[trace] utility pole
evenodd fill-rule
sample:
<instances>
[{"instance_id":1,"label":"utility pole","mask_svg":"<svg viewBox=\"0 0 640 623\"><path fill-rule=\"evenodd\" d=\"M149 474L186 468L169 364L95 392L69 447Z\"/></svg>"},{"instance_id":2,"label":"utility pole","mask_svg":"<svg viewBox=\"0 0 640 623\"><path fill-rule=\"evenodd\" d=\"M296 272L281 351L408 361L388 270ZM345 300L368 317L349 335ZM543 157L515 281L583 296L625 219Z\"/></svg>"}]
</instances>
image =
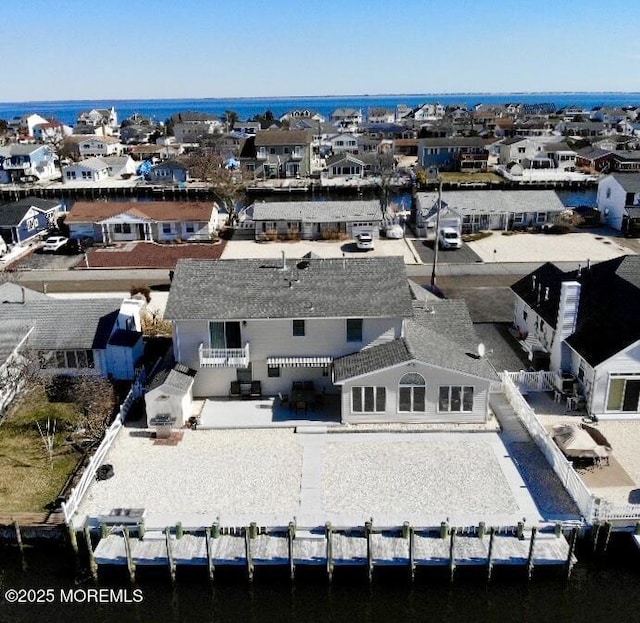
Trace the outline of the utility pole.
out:
<instances>
[{"instance_id":1,"label":"utility pole","mask_svg":"<svg viewBox=\"0 0 640 623\"><path fill-rule=\"evenodd\" d=\"M438 171L437 177L436 179L438 183L438 200L436 214L436 221L434 245L434 253L431 280L431 286L434 287L436 286L437 275L436 274L439 246L439 239L440 217L442 198L442 179Z\"/></svg>"}]
</instances>

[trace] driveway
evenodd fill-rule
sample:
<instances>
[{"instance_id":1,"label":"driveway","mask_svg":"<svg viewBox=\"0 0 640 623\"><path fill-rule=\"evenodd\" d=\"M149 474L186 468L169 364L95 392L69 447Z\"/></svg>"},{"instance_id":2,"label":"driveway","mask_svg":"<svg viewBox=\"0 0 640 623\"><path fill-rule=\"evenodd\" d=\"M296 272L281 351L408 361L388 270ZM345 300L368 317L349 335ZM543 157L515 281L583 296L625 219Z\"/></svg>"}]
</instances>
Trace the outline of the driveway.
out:
<instances>
[{"instance_id":1,"label":"driveway","mask_svg":"<svg viewBox=\"0 0 640 623\"><path fill-rule=\"evenodd\" d=\"M480 257L466 243L459 249L439 250L438 255L438 264L471 264L482 261ZM423 264L432 264L434 255L434 242L421 239L413 239L411 243Z\"/></svg>"},{"instance_id":2,"label":"driveway","mask_svg":"<svg viewBox=\"0 0 640 623\"><path fill-rule=\"evenodd\" d=\"M69 255L53 253L43 253L39 250L36 250L10 264L10 270L35 270L39 269L54 270L67 270L72 268L84 260L82 255Z\"/></svg>"}]
</instances>

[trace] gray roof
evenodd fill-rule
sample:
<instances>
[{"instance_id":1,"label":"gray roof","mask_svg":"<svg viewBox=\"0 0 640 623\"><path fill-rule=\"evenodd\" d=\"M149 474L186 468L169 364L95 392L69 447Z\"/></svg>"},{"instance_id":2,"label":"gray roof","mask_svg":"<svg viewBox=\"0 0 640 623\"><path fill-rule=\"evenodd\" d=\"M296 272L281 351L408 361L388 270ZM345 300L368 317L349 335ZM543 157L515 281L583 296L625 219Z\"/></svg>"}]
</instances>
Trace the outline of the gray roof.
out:
<instances>
[{"instance_id":1,"label":"gray roof","mask_svg":"<svg viewBox=\"0 0 640 623\"><path fill-rule=\"evenodd\" d=\"M430 138L420 139L419 144L424 147L464 147L485 148L485 144L481 137L439 137L437 138Z\"/></svg>"},{"instance_id":2,"label":"gray roof","mask_svg":"<svg viewBox=\"0 0 640 623\"><path fill-rule=\"evenodd\" d=\"M381 221L382 215L379 201L375 200L364 201L282 202L254 203L253 208L253 221L294 221L319 223L355 221L365 220L370 221Z\"/></svg>"},{"instance_id":3,"label":"gray roof","mask_svg":"<svg viewBox=\"0 0 640 623\"><path fill-rule=\"evenodd\" d=\"M549 190L485 190L483 191L461 191L443 192L442 197L443 205L450 207L463 216L477 214L508 213L559 212L566 209L555 191ZM437 200L437 193L417 193L418 201L423 212L429 211Z\"/></svg>"},{"instance_id":4,"label":"gray roof","mask_svg":"<svg viewBox=\"0 0 640 623\"><path fill-rule=\"evenodd\" d=\"M13 351L27 334L33 326L28 323L17 321L10 321L1 325L0 336L0 369L4 364Z\"/></svg>"},{"instance_id":5,"label":"gray roof","mask_svg":"<svg viewBox=\"0 0 640 623\"><path fill-rule=\"evenodd\" d=\"M23 303L7 303L0 305L0 333L7 330L13 324L17 322L33 325L35 329L30 338L30 347L46 350L61 349L100 349L105 347L118 314L121 301L112 299L92 299L70 300L60 299L32 300L28 299Z\"/></svg>"},{"instance_id":6,"label":"gray roof","mask_svg":"<svg viewBox=\"0 0 640 623\"><path fill-rule=\"evenodd\" d=\"M16 202L16 205L25 205L36 208L42 211L46 212L53 211L60 208L62 206L62 202L59 200L46 199L35 197L26 197Z\"/></svg>"},{"instance_id":7,"label":"gray roof","mask_svg":"<svg viewBox=\"0 0 640 623\"><path fill-rule=\"evenodd\" d=\"M255 146L288 145L303 145L310 144L312 139L312 135L311 131L305 130L265 130L257 133L255 139Z\"/></svg>"},{"instance_id":8,"label":"gray roof","mask_svg":"<svg viewBox=\"0 0 640 623\"><path fill-rule=\"evenodd\" d=\"M479 358L476 354L478 342L466 305L462 300L431 301L417 308L415 317L406 323L404 337L390 342L371 347L360 352L334 360L334 379L340 381L377 371L412 360L416 360L442 368L490 380L497 380L497 375L486 359Z\"/></svg>"},{"instance_id":9,"label":"gray roof","mask_svg":"<svg viewBox=\"0 0 640 623\"><path fill-rule=\"evenodd\" d=\"M411 300L402 256L343 259L286 259L286 269L282 269L282 260L268 259L222 260L180 260L177 264L169 295L164 317L171 320L212 320L264 318L409 317L413 315Z\"/></svg>"},{"instance_id":10,"label":"gray roof","mask_svg":"<svg viewBox=\"0 0 640 623\"><path fill-rule=\"evenodd\" d=\"M28 213L31 209L31 206L16 203L10 204L0 205L0 227L16 227L20 225Z\"/></svg>"},{"instance_id":11,"label":"gray roof","mask_svg":"<svg viewBox=\"0 0 640 623\"><path fill-rule=\"evenodd\" d=\"M626 192L636 193L640 192L640 173L615 173L611 174L614 179L619 183Z\"/></svg>"},{"instance_id":12,"label":"gray roof","mask_svg":"<svg viewBox=\"0 0 640 623\"><path fill-rule=\"evenodd\" d=\"M50 296L11 282L6 282L0 285L0 305L7 303L16 303L21 302L24 300L51 300Z\"/></svg>"},{"instance_id":13,"label":"gray roof","mask_svg":"<svg viewBox=\"0 0 640 623\"><path fill-rule=\"evenodd\" d=\"M166 366L159 370L153 377L147 386L147 392L151 391L162 386L164 392L175 394L186 394L190 389L193 384L196 371L182 364L174 364L172 360L167 362L171 365Z\"/></svg>"},{"instance_id":14,"label":"gray roof","mask_svg":"<svg viewBox=\"0 0 640 623\"><path fill-rule=\"evenodd\" d=\"M39 144L18 144L14 143L0 148L0 156L10 157L11 156L23 156L30 155L44 148L51 152L51 148L45 145Z\"/></svg>"}]
</instances>

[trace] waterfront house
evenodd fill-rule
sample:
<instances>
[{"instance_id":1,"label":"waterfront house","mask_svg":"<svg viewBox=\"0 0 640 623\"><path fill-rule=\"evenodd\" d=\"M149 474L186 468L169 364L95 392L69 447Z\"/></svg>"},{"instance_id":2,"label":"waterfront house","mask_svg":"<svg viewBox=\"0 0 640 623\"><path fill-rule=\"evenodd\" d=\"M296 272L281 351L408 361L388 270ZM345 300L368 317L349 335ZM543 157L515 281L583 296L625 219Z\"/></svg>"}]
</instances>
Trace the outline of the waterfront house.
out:
<instances>
[{"instance_id":1,"label":"waterfront house","mask_svg":"<svg viewBox=\"0 0 640 623\"><path fill-rule=\"evenodd\" d=\"M32 353L43 375L77 374L98 375L120 380L132 380L143 350L140 311L143 304L140 300L90 299L57 299L28 296L24 293L13 294L10 300L0 305L0 334L11 332L18 326L24 327L21 335L28 333L28 339L22 344L23 352ZM0 290L0 301L5 298Z\"/></svg>"},{"instance_id":2,"label":"waterfront house","mask_svg":"<svg viewBox=\"0 0 640 623\"><path fill-rule=\"evenodd\" d=\"M74 129L74 134L91 134L102 135L103 137L117 135L119 131L118 117L114 106L110 108L100 109L92 109L87 111L83 111L78 115Z\"/></svg>"},{"instance_id":3,"label":"waterfront house","mask_svg":"<svg viewBox=\"0 0 640 623\"><path fill-rule=\"evenodd\" d=\"M489 191L454 191L442 193L442 206L453 211L462 218L462 233L470 233L486 230L501 230L530 227L540 227L551 222L566 209L555 191L535 190L512 191L506 190L493 190ZM416 225L421 236L431 238L435 236L436 208L439 196L435 192L417 193L416 208Z\"/></svg>"},{"instance_id":4,"label":"waterfront house","mask_svg":"<svg viewBox=\"0 0 640 623\"><path fill-rule=\"evenodd\" d=\"M57 219L63 209L61 202L56 200L49 200L33 197L27 197L16 202L0 205L0 235L8 245L23 244L43 235L57 224Z\"/></svg>"},{"instance_id":5,"label":"waterfront house","mask_svg":"<svg viewBox=\"0 0 640 623\"><path fill-rule=\"evenodd\" d=\"M591 173L607 172L611 170L613 159L613 154L611 150L590 146L576 149L576 167L584 172Z\"/></svg>"},{"instance_id":6,"label":"waterfront house","mask_svg":"<svg viewBox=\"0 0 640 623\"><path fill-rule=\"evenodd\" d=\"M58 121L53 120L48 122L36 124L33 128L33 137L38 141L48 143L56 143L63 140L64 138L72 133L72 129Z\"/></svg>"},{"instance_id":7,"label":"waterfront house","mask_svg":"<svg viewBox=\"0 0 640 623\"><path fill-rule=\"evenodd\" d=\"M487 170L488 154L483 140L478 137L441 137L437 138L425 138L420 140L418 144L418 158L422 167L427 168L434 166L443 171L483 171Z\"/></svg>"},{"instance_id":8,"label":"waterfront house","mask_svg":"<svg viewBox=\"0 0 640 623\"><path fill-rule=\"evenodd\" d=\"M362 110L353 108L338 108L331 113L330 117L330 121L335 127L339 128L343 131L356 131L363 120Z\"/></svg>"},{"instance_id":9,"label":"waterfront house","mask_svg":"<svg viewBox=\"0 0 640 623\"><path fill-rule=\"evenodd\" d=\"M571 271L564 271L549 262L511 286L516 298L514 317L514 325L531 353L531 361L548 361L548 369L556 373L557 388L583 399L588 414L599 417L640 417L640 326L637 321L640 314L640 256L625 256Z\"/></svg>"},{"instance_id":10,"label":"waterfront house","mask_svg":"<svg viewBox=\"0 0 640 623\"><path fill-rule=\"evenodd\" d=\"M47 123L48 120L37 114L33 113L34 114L26 114L19 117L16 117L9 121L8 126L13 132L18 139L30 137L34 137L36 126Z\"/></svg>"},{"instance_id":11,"label":"waterfront house","mask_svg":"<svg viewBox=\"0 0 640 623\"><path fill-rule=\"evenodd\" d=\"M73 237L89 236L100 242L148 241L163 242L179 240L186 241L210 241L212 234L218 227L218 211L215 204L202 202L163 202L75 202L64 221Z\"/></svg>"},{"instance_id":12,"label":"waterfront house","mask_svg":"<svg viewBox=\"0 0 640 623\"><path fill-rule=\"evenodd\" d=\"M312 133L307 130L266 130L258 132L255 137L249 137L245 142L240 154L241 168L259 178L292 178L308 176L311 170L311 151Z\"/></svg>"},{"instance_id":13,"label":"waterfront house","mask_svg":"<svg viewBox=\"0 0 640 623\"><path fill-rule=\"evenodd\" d=\"M331 178L341 178L345 179L362 178L364 177L367 164L364 157L351 154L352 153L339 153L329 157L326 161L326 169L325 176Z\"/></svg>"},{"instance_id":14,"label":"waterfront house","mask_svg":"<svg viewBox=\"0 0 640 623\"><path fill-rule=\"evenodd\" d=\"M100 182L109 178L109 168L102 158L92 157L63 167L63 175L66 181L73 182L80 181L90 183Z\"/></svg>"},{"instance_id":15,"label":"waterfront house","mask_svg":"<svg viewBox=\"0 0 640 623\"><path fill-rule=\"evenodd\" d=\"M81 158L109 156L121 156L124 150L124 146L120 142L118 138L111 136L90 136L84 137L77 141L77 146L78 152Z\"/></svg>"},{"instance_id":16,"label":"waterfront house","mask_svg":"<svg viewBox=\"0 0 640 623\"><path fill-rule=\"evenodd\" d=\"M176 114L172 117L173 125L173 133L177 142L182 143L198 143L201 138L214 134L219 133L223 131L223 125L219 118L214 115L206 113L188 111Z\"/></svg>"},{"instance_id":17,"label":"waterfront house","mask_svg":"<svg viewBox=\"0 0 640 623\"><path fill-rule=\"evenodd\" d=\"M45 180L54 177L58 172L56 164L56 157L50 146L44 145L11 144L0 147L0 183L12 183L30 180Z\"/></svg>"},{"instance_id":18,"label":"waterfront house","mask_svg":"<svg viewBox=\"0 0 640 623\"><path fill-rule=\"evenodd\" d=\"M185 183L189 181L190 177L188 165L176 159L169 159L161 162L151 167L150 171L145 176L146 180L153 183L170 184Z\"/></svg>"},{"instance_id":19,"label":"waterfront house","mask_svg":"<svg viewBox=\"0 0 640 623\"><path fill-rule=\"evenodd\" d=\"M620 173L616 172L606 176L599 180L597 194L597 206L604 223L626 235L633 236L640 236L640 173Z\"/></svg>"},{"instance_id":20,"label":"waterfront house","mask_svg":"<svg viewBox=\"0 0 640 623\"><path fill-rule=\"evenodd\" d=\"M375 200L365 201L334 201L320 202L306 201L284 202L255 202L250 208L255 230L256 241L267 240L271 237L286 237L309 240L315 239L354 238L360 233L367 232L377 239L382 221L382 214L379 201Z\"/></svg>"},{"instance_id":21,"label":"waterfront house","mask_svg":"<svg viewBox=\"0 0 640 623\"><path fill-rule=\"evenodd\" d=\"M476 355L477 341L464 303L429 304L412 300L402 257L380 257L347 259L285 258L281 260L265 259L207 261L182 259L177 265L164 316L173 322L174 357L176 362L196 371L192 388L193 397L240 396L241 387L257 387L263 396L289 395L293 383L310 384L323 395L340 395L344 422L370 422L485 421L488 414L488 385L497 377L485 361Z\"/></svg>"}]
</instances>

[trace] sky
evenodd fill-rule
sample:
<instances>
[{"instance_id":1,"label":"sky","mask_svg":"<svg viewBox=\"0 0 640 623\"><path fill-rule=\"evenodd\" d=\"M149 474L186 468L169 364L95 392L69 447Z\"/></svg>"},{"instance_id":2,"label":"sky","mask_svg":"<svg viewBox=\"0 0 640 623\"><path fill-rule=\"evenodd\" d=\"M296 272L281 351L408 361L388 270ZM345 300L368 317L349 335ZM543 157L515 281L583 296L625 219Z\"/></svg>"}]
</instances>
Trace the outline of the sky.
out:
<instances>
[{"instance_id":1,"label":"sky","mask_svg":"<svg viewBox=\"0 0 640 623\"><path fill-rule=\"evenodd\" d=\"M82 99L129 99L445 93L486 93L541 91L640 91L637 67L640 56L640 11L629 11L629 2L620 0L366 0L233 0L112 0L98 4L77 0L6 0L0 4L0 39L4 56L0 73L0 98L1 102Z\"/></svg>"}]
</instances>

